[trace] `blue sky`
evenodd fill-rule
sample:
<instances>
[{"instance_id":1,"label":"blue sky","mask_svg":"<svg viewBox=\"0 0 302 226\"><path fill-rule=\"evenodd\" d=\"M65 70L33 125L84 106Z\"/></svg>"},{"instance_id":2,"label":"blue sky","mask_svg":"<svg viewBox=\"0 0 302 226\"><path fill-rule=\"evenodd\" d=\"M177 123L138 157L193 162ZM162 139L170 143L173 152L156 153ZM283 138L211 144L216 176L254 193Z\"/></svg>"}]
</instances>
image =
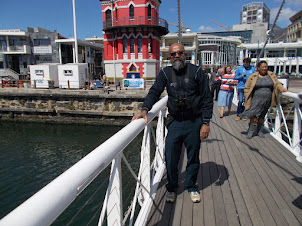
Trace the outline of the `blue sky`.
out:
<instances>
[{"instance_id":1,"label":"blue sky","mask_svg":"<svg viewBox=\"0 0 302 226\"><path fill-rule=\"evenodd\" d=\"M40 0L9 0L7 1L1 1L0 13L1 17L0 22L0 30L7 29L16 29L27 30L27 27L41 27L52 31L56 29L61 34L66 37L73 37L73 25L72 0L54 0L50 1ZM181 17L184 26L190 27L192 32L198 32L221 31L223 29L211 21L211 19L221 24L226 27L230 27L234 24L239 24L240 16L240 12L242 5L252 2L247 0L212 0L208 1L196 0L181 0ZM102 28L101 3L97 0L75 0L76 5L77 27L77 34L79 39L83 39L95 36L102 37ZM302 9L302 0L287 0L277 23L280 27L287 27L290 23L289 18ZM172 23L178 23L177 12L177 0L163 0L160 9L160 17ZM282 0L267 0L263 2L271 9L271 20L273 21L278 10L281 4ZM177 32L177 27L170 25L169 28L170 32Z\"/></svg>"}]
</instances>

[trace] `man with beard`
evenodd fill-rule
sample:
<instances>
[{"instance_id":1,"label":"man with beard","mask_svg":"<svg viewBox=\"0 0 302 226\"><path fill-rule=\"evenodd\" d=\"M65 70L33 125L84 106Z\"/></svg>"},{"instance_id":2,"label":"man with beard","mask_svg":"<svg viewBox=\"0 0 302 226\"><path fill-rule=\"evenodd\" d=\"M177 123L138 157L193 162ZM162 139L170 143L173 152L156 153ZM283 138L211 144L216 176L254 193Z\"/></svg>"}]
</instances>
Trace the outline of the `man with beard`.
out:
<instances>
[{"instance_id":1,"label":"man with beard","mask_svg":"<svg viewBox=\"0 0 302 226\"><path fill-rule=\"evenodd\" d=\"M166 186L167 190L166 199L167 202L175 202L178 185L178 166L183 144L185 145L187 152L186 181L185 186L188 191L193 202L200 202L200 197L196 183L200 164L199 154L201 139L206 139L210 131L210 120L212 116L213 105L213 101L209 87L208 80L202 69L192 64L185 62L186 53L182 44L174 43L169 47L171 66L166 67L160 71L153 86L150 89L143 104L141 112L133 116L132 120L144 117L146 125L148 122L147 113L158 100L166 87L168 95L168 102L167 104L169 113L165 124L168 130L165 146L165 157L168 182Z\"/></svg>"}]
</instances>

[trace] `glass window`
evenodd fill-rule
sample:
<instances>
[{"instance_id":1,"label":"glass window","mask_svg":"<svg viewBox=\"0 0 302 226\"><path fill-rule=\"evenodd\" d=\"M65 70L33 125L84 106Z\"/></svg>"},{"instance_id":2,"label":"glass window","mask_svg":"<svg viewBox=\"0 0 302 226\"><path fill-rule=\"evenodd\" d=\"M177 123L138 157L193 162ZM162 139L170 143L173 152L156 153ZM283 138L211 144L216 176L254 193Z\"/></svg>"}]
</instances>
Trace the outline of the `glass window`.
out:
<instances>
[{"instance_id":1,"label":"glass window","mask_svg":"<svg viewBox=\"0 0 302 226\"><path fill-rule=\"evenodd\" d=\"M140 35L138 38L138 53L142 53L142 38Z\"/></svg>"},{"instance_id":2,"label":"glass window","mask_svg":"<svg viewBox=\"0 0 302 226\"><path fill-rule=\"evenodd\" d=\"M0 37L0 48L6 48L7 47L6 43L6 39L4 37ZM6 50L5 49L5 51L6 51Z\"/></svg>"},{"instance_id":3,"label":"glass window","mask_svg":"<svg viewBox=\"0 0 302 226\"><path fill-rule=\"evenodd\" d=\"M35 55L35 60L37 61L48 62L52 62L52 55Z\"/></svg>"},{"instance_id":4,"label":"glass window","mask_svg":"<svg viewBox=\"0 0 302 226\"><path fill-rule=\"evenodd\" d=\"M127 39L125 36L123 39L123 53L127 53Z\"/></svg>"},{"instance_id":5,"label":"glass window","mask_svg":"<svg viewBox=\"0 0 302 226\"><path fill-rule=\"evenodd\" d=\"M111 10L108 9L106 12L106 20L111 20L112 19L111 14Z\"/></svg>"},{"instance_id":6,"label":"glass window","mask_svg":"<svg viewBox=\"0 0 302 226\"><path fill-rule=\"evenodd\" d=\"M183 43L182 43L184 47L192 47L193 45L193 43L191 42L185 42Z\"/></svg>"},{"instance_id":7,"label":"glass window","mask_svg":"<svg viewBox=\"0 0 302 226\"><path fill-rule=\"evenodd\" d=\"M152 39L153 38L149 37L148 42L148 47L149 53L152 53L153 46L152 45Z\"/></svg>"},{"instance_id":8,"label":"glass window","mask_svg":"<svg viewBox=\"0 0 302 226\"><path fill-rule=\"evenodd\" d=\"M130 38L130 53L134 53L135 51L135 40L133 36Z\"/></svg>"},{"instance_id":9,"label":"glass window","mask_svg":"<svg viewBox=\"0 0 302 226\"><path fill-rule=\"evenodd\" d=\"M151 6L149 4L148 9L148 17L150 20L151 16Z\"/></svg>"},{"instance_id":10,"label":"glass window","mask_svg":"<svg viewBox=\"0 0 302 226\"><path fill-rule=\"evenodd\" d=\"M33 40L34 42L34 46L47 46L51 45L51 43L50 39L35 39Z\"/></svg>"},{"instance_id":11,"label":"glass window","mask_svg":"<svg viewBox=\"0 0 302 226\"><path fill-rule=\"evenodd\" d=\"M132 5L130 5L129 10L130 19L134 19L134 6Z\"/></svg>"},{"instance_id":12,"label":"glass window","mask_svg":"<svg viewBox=\"0 0 302 226\"><path fill-rule=\"evenodd\" d=\"M12 46L17 46L18 45L18 41L16 37L9 37L9 45Z\"/></svg>"}]
</instances>

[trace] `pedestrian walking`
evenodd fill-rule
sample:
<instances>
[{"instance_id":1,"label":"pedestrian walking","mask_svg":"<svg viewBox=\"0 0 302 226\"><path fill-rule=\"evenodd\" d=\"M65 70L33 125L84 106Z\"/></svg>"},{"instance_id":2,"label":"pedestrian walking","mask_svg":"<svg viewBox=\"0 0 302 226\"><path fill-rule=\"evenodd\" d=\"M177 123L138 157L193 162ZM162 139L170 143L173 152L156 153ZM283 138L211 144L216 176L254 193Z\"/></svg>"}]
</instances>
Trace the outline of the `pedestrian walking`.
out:
<instances>
[{"instance_id":1,"label":"pedestrian walking","mask_svg":"<svg viewBox=\"0 0 302 226\"><path fill-rule=\"evenodd\" d=\"M235 81L236 79L238 83L237 88L238 97L237 114L236 121L241 120L240 116L239 116L244 110L245 109L244 104L244 92L245 84L250 75L256 72L255 68L250 65L251 61L251 59L249 58L245 58L243 61L243 65L242 65L236 70L235 75Z\"/></svg>"},{"instance_id":2,"label":"pedestrian walking","mask_svg":"<svg viewBox=\"0 0 302 226\"><path fill-rule=\"evenodd\" d=\"M264 138L263 128L264 118L267 113L270 106L275 106L277 103L277 96L280 90L282 93L287 91L283 86L278 80L277 76L272 72L268 71L268 65L266 61L260 61L257 65L257 72L251 75L250 76L245 85L244 93L245 99L245 106L246 110L241 114L239 115L241 118L250 119L249 128L247 134L247 138L250 139L254 136L257 135L262 138Z\"/></svg>"}]
</instances>

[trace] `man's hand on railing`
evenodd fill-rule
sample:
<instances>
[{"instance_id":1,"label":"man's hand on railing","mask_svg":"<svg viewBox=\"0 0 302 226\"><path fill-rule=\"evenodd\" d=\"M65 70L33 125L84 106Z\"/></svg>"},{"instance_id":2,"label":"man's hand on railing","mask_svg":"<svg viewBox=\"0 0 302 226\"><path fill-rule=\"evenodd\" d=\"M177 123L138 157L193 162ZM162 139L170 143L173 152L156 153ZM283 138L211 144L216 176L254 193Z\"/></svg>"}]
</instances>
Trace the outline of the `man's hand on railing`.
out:
<instances>
[{"instance_id":1,"label":"man's hand on railing","mask_svg":"<svg viewBox=\"0 0 302 226\"><path fill-rule=\"evenodd\" d=\"M146 110L142 110L141 112L136 114L136 115L133 116L132 121L136 119L143 118L144 118L145 122L146 125L148 122L147 111Z\"/></svg>"}]
</instances>

